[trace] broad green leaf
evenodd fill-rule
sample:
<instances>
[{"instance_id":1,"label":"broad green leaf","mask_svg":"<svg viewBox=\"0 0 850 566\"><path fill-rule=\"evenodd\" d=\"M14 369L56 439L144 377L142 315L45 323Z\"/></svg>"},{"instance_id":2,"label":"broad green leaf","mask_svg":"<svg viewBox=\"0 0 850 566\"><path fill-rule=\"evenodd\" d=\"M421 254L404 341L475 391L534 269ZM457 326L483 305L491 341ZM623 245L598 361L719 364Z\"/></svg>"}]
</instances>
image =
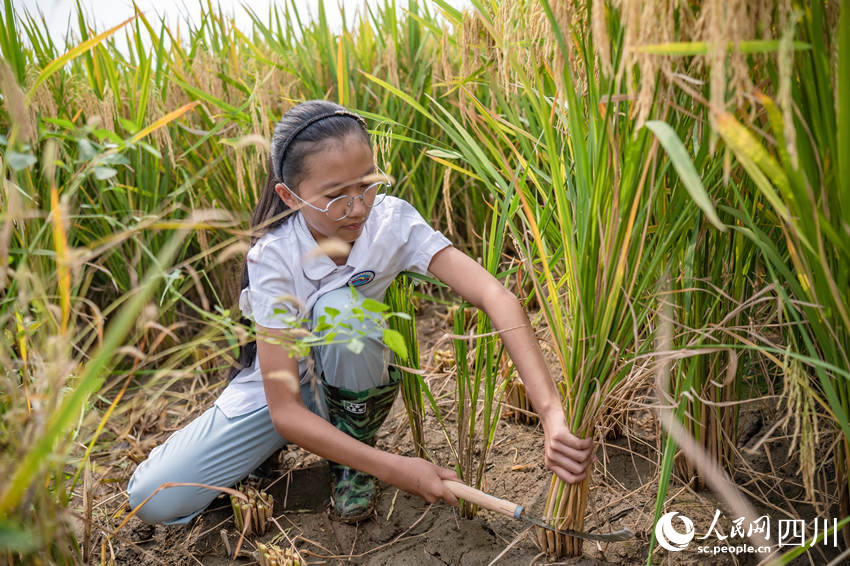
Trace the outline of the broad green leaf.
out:
<instances>
[{"instance_id":1,"label":"broad green leaf","mask_svg":"<svg viewBox=\"0 0 850 566\"><path fill-rule=\"evenodd\" d=\"M331 317L329 318L333 321L340 313L340 310L337 309L329 306L325 308L325 313Z\"/></svg>"},{"instance_id":2,"label":"broad green leaf","mask_svg":"<svg viewBox=\"0 0 850 566\"><path fill-rule=\"evenodd\" d=\"M77 143L78 149L78 157L79 161L89 161L94 158L97 153L97 151L92 143L88 139L84 138L80 138Z\"/></svg>"},{"instance_id":3,"label":"broad green leaf","mask_svg":"<svg viewBox=\"0 0 850 566\"><path fill-rule=\"evenodd\" d=\"M134 134L139 131L139 127L133 120L126 118L122 117L118 117L119 122L126 132L130 134Z\"/></svg>"},{"instance_id":4,"label":"broad green leaf","mask_svg":"<svg viewBox=\"0 0 850 566\"><path fill-rule=\"evenodd\" d=\"M32 166L37 162L37 158L33 155L20 153L13 151L8 151L6 154L6 159L10 167L15 171L19 171Z\"/></svg>"},{"instance_id":5,"label":"broad green leaf","mask_svg":"<svg viewBox=\"0 0 850 566\"><path fill-rule=\"evenodd\" d=\"M97 138L99 142L104 142L104 140L117 144L124 140L113 131L107 129L100 128L92 130L92 134Z\"/></svg>"},{"instance_id":6,"label":"broad green leaf","mask_svg":"<svg viewBox=\"0 0 850 566\"><path fill-rule=\"evenodd\" d=\"M129 160L126 156L120 153L111 153L104 155L100 158L99 162L104 165L121 165L130 166L131 164Z\"/></svg>"},{"instance_id":7,"label":"broad green leaf","mask_svg":"<svg viewBox=\"0 0 850 566\"><path fill-rule=\"evenodd\" d=\"M361 304L362 308L368 311L376 313L380 313L388 310L390 308L388 306L380 302L370 298L365 298Z\"/></svg>"},{"instance_id":8,"label":"broad green leaf","mask_svg":"<svg viewBox=\"0 0 850 566\"><path fill-rule=\"evenodd\" d=\"M407 359L407 348L405 340L402 334L398 331L387 328L383 332L383 339L385 343L396 355L399 359L403 360Z\"/></svg>"},{"instance_id":9,"label":"broad green leaf","mask_svg":"<svg viewBox=\"0 0 850 566\"><path fill-rule=\"evenodd\" d=\"M95 178L99 180L105 180L115 176L118 172L115 168L100 166L96 166L93 171Z\"/></svg>"},{"instance_id":10,"label":"broad green leaf","mask_svg":"<svg viewBox=\"0 0 850 566\"><path fill-rule=\"evenodd\" d=\"M715 208L706 191L699 175L685 147L674 130L664 121L648 121L645 125L654 133L666 151L672 163L690 196L703 212L711 223L722 232L726 232L726 226L722 223L717 214Z\"/></svg>"},{"instance_id":11,"label":"broad green leaf","mask_svg":"<svg viewBox=\"0 0 850 566\"><path fill-rule=\"evenodd\" d=\"M320 333L333 328L333 326L324 320L320 320L313 329L313 332Z\"/></svg>"},{"instance_id":12,"label":"broad green leaf","mask_svg":"<svg viewBox=\"0 0 850 566\"><path fill-rule=\"evenodd\" d=\"M0 551L22 553L29 552L37 548L39 543L37 535L33 532L19 525L6 521L0 522Z\"/></svg>"}]
</instances>

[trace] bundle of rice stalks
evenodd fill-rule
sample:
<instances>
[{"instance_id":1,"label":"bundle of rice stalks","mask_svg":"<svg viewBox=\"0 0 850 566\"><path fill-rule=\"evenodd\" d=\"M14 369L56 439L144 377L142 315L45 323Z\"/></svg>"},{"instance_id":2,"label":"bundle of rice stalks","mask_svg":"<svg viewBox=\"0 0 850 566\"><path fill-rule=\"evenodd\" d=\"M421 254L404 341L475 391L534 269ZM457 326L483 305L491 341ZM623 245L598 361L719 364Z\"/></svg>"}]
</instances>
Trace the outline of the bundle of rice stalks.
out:
<instances>
[{"instance_id":1,"label":"bundle of rice stalks","mask_svg":"<svg viewBox=\"0 0 850 566\"><path fill-rule=\"evenodd\" d=\"M271 544L258 543L257 550L254 554L260 566L306 566L307 562L303 559L294 546L288 546L284 548Z\"/></svg>"},{"instance_id":2,"label":"bundle of rice stalks","mask_svg":"<svg viewBox=\"0 0 850 566\"><path fill-rule=\"evenodd\" d=\"M247 497L246 501L231 495L230 498L236 526L240 532L244 531L246 535L251 534L263 535L272 516L273 504L273 497L267 493L252 485L248 484L236 488Z\"/></svg>"},{"instance_id":3,"label":"bundle of rice stalks","mask_svg":"<svg viewBox=\"0 0 850 566\"><path fill-rule=\"evenodd\" d=\"M509 375L505 377L506 383L505 395L503 403L503 418L510 421L516 422L521 424L534 425L538 423L538 418L528 398L525 387L521 380L514 375ZM505 365L505 360L503 360L503 368Z\"/></svg>"}]
</instances>

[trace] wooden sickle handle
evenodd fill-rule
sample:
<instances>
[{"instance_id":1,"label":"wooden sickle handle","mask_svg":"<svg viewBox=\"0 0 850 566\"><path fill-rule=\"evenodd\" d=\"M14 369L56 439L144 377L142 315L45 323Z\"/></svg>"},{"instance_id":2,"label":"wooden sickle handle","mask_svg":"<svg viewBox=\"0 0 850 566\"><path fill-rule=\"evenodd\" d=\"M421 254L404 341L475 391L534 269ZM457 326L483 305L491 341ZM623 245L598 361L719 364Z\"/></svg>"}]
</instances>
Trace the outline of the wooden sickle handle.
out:
<instances>
[{"instance_id":1,"label":"wooden sickle handle","mask_svg":"<svg viewBox=\"0 0 850 566\"><path fill-rule=\"evenodd\" d=\"M523 511L523 506L517 504L507 500L498 498L472 487L458 481L448 480L443 480L444 485L456 496L479 506L515 519L519 519Z\"/></svg>"}]
</instances>

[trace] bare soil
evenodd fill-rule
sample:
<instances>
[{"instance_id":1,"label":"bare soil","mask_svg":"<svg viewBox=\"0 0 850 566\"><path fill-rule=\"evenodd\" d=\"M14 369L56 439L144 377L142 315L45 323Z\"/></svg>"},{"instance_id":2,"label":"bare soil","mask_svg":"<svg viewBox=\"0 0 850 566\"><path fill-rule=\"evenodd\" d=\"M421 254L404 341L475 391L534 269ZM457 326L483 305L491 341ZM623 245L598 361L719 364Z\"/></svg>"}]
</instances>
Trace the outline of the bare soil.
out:
<instances>
[{"instance_id":1,"label":"bare soil","mask_svg":"<svg viewBox=\"0 0 850 566\"><path fill-rule=\"evenodd\" d=\"M187 526L148 525L133 517L106 543L103 534L117 528L126 514L126 483L136 464L149 450L210 405L224 383L199 383L193 391L163 391L160 397L135 404L120 425L110 424L115 440L110 451L96 456L91 491L94 500L92 520L98 526L89 543L93 561L126 565L256 564L252 553L257 542L294 543L308 564L424 565L551 564L587 565L646 564L657 491L661 448L658 426L651 408L637 401L627 417L623 436L599 442L585 525L587 531L603 532L629 527L637 536L630 541L607 544L584 542L584 557L560 562L549 561L536 545L534 531L525 524L484 510L471 520L460 518L455 508L443 503L429 504L383 483L372 518L355 526L334 522L329 515L330 483L327 462L290 445L272 458L273 478L264 482L274 497L274 525L263 537L246 537L236 560L232 558L239 541L228 499L224 495ZM834 516L805 504L796 470L796 455L788 455L789 440L771 427L777 416L763 407L745 410L741 420L742 448L758 446L752 453L742 450L735 479L775 521L786 516L815 517ZM486 475L486 491L524 505L530 514L540 516L551 476L543 464L543 435L541 427L501 420ZM418 320L423 363L432 389L445 415L452 414L453 377L445 362L435 362L434 352L451 346L441 338L450 325L444 312L430 306ZM717 509L725 509L710 491L697 492L674 476L670 486L664 511L678 511L692 520L699 536L707 531ZM655 548L653 563L697 565L758 564L757 555L701 555L692 547L677 553ZM414 454L403 405L399 399L378 437L378 447L402 454ZM453 467L443 432L429 411L426 444L437 464ZM836 550L824 547L813 563L827 563ZM732 516L724 511L720 530L728 533ZM801 558L794 564L810 564Z\"/></svg>"}]
</instances>

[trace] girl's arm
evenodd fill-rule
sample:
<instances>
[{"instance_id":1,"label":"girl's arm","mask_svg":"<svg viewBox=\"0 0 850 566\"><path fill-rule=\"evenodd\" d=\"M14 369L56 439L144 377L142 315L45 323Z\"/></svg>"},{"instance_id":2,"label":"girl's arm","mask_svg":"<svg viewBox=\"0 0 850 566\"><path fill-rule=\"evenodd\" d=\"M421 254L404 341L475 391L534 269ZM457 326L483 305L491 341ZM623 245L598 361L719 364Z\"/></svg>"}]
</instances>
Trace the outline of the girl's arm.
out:
<instances>
[{"instance_id":1,"label":"girl's arm","mask_svg":"<svg viewBox=\"0 0 850 566\"><path fill-rule=\"evenodd\" d=\"M282 344L286 331L258 327L257 352L266 397L274 427L282 437L322 457L362 471L416 495L431 503L440 498L453 505L457 504L457 498L443 486L442 479L458 479L454 471L442 468L422 459L405 457L378 450L347 435L305 407L301 398L298 380L298 364L296 358L290 357L286 348ZM264 340L263 336L267 337L272 341Z\"/></svg>"},{"instance_id":2,"label":"girl's arm","mask_svg":"<svg viewBox=\"0 0 850 566\"><path fill-rule=\"evenodd\" d=\"M430 263L429 271L472 304L481 309L489 316L495 329L500 331L501 338L527 390L528 395L543 425L545 438L545 464L565 482L575 483L583 479L593 456L592 438L581 439L574 435L566 424L560 397L557 392L528 319L516 297L479 264L462 252L450 246L435 254Z\"/></svg>"}]
</instances>

